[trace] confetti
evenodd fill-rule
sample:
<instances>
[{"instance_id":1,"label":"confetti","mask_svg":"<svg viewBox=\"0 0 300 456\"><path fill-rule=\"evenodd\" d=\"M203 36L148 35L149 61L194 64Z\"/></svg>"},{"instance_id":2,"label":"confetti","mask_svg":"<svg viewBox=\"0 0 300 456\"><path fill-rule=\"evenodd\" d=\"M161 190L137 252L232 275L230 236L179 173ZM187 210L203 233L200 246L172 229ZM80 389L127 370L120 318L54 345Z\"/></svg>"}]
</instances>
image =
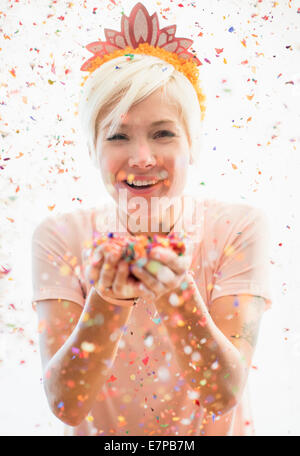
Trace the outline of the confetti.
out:
<instances>
[{"instance_id":1,"label":"confetti","mask_svg":"<svg viewBox=\"0 0 300 456\"><path fill-rule=\"evenodd\" d=\"M94 343L90 343L86 341L85 341L81 343L81 349L86 352L91 353L95 351L95 347L96 348Z\"/></svg>"},{"instance_id":2,"label":"confetti","mask_svg":"<svg viewBox=\"0 0 300 456\"><path fill-rule=\"evenodd\" d=\"M177 307L181 305L179 297L176 293L175 294L174 292L170 294L169 298L169 302L173 307Z\"/></svg>"},{"instance_id":3,"label":"confetti","mask_svg":"<svg viewBox=\"0 0 300 456\"><path fill-rule=\"evenodd\" d=\"M149 360L149 356L148 356L141 361L143 362L145 366L147 365Z\"/></svg>"}]
</instances>

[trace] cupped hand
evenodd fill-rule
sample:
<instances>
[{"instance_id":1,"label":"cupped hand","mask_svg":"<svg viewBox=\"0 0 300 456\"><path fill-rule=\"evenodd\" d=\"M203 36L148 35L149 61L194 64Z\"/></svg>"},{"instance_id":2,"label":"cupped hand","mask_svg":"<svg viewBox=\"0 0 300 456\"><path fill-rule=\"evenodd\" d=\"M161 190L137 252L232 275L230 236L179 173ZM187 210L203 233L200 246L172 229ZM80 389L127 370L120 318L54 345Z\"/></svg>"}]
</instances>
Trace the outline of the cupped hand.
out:
<instances>
[{"instance_id":1,"label":"cupped hand","mask_svg":"<svg viewBox=\"0 0 300 456\"><path fill-rule=\"evenodd\" d=\"M143 283L138 279L130 275L129 264L122 257L124 245L117 244L111 241L106 241L90 252L85 270L85 277L88 282L93 284L94 288L105 298L105 296L118 299L134 299L140 297L149 297L154 298L154 293Z\"/></svg>"},{"instance_id":2,"label":"cupped hand","mask_svg":"<svg viewBox=\"0 0 300 456\"><path fill-rule=\"evenodd\" d=\"M144 285L155 294L156 300L167 293L179 287L181 283L185 278L191 262L191 257L187 255L182 255L178 256L170 247L163 247L157 246L152 249L148 255L148 262L142 266L140 265L138 259L130 268L134 276L140 280Z\"/></svg>"}]
</instances>

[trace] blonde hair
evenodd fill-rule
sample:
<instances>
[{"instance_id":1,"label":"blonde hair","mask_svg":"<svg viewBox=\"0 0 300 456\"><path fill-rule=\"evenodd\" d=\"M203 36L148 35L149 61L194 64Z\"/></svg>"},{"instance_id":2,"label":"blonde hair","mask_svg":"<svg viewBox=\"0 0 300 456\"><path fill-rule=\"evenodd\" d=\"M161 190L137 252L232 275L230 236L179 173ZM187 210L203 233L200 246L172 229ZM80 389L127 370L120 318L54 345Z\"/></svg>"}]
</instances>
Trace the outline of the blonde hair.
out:
<instances>
[{"instance_id":1,"label":"blonde hair","mask_svg":"<svg viewBox=\"0 0 300 456\"><path fill-rule=\"evenodd\" d=\"M123 117L133 105L141 101L160 88L162 96L169 103L173 103L184 126L190 142L192 161L197 164L201 146L203 121L201 119L201 111L197 95L193 86L186 76L176 70L174 66L154 56L135 54L131 57L121 56L106 62L89 75L84 85L79 105L79 117L82 133L86 138L90 156L95 166L99 167L99 158L96 153L96 143L98 134L97 127L99 116L101 120L100 130L109 126L108 136L112 136L116 132Z\"/></svg>"}]
</instances>

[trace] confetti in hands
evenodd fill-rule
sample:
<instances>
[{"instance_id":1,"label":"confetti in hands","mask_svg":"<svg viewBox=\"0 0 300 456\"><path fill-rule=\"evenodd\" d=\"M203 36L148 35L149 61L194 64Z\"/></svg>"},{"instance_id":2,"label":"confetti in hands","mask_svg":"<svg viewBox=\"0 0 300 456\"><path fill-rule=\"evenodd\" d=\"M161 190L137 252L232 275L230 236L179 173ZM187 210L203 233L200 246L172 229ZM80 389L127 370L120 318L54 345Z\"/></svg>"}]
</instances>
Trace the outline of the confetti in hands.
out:
<instances>
[{"instance_id":1,"label":"confetti in hands","mask_svg":"<svg viewBox=\"0 0 300 456\"><path fill-rule=\"evenodd\" d=\"M173 250L171 246L155 246L149 253L147 258L143 263L139 260L134 264L130 266L130 269L136 278L137 278L149 289L155 294L155 298L157 299L169 292L179 287L183 280L184 280L190 264L190 257L182 254L180 255Z\"/></svg>"},{"instance_id":2,"label":"confetti in hands","mask_svg":"<svg viewBox=\"0 0 300 456\"><path fill-rule=\"evenodd\" d=\"M152 237L143 235L131 236L108 233L108 235L102 236L93 241L92 247L84 252L84 265L85 279L91 284L104 296L119 299L132 299L140 297L147 297L156 298L176 286L182 277L188 263L184 254L186 247L184 242L185 234L176 234L162 235L156 234Z\"/></svg>"}]
</instances>

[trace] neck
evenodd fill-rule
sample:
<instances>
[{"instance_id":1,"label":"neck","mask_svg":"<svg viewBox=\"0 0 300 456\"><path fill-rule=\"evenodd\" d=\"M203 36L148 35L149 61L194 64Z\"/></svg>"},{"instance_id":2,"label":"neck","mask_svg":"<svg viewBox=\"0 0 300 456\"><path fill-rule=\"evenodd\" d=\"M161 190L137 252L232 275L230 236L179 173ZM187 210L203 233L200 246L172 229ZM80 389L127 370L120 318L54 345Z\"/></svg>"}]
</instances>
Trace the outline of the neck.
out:
<instances>
[{"instance_id":1,"label":"neck","mask_svg":"<svg viewBox=\"0 0 300 456\"><path fill-rule=\"evenodd\" d=\"M166 235L170 233L176 223L182 215L181 213L177 214L174 214L173 206L171 204L166 210L163 214L162 218L157 223L157 219L146 216L143 223L142 217L138 216L140 223L139 225L137 224L134 230L130 229L131 227L129 224L130 215L119 209L119 216L121 221L123 225L130 234L135 235L143 235L152 237L156 234ZM156 230L152 231L154 225ZM146 227L146 230L142 230ZM139 226L141 227L139 230Z\"/></svg>"}]
</instances>

